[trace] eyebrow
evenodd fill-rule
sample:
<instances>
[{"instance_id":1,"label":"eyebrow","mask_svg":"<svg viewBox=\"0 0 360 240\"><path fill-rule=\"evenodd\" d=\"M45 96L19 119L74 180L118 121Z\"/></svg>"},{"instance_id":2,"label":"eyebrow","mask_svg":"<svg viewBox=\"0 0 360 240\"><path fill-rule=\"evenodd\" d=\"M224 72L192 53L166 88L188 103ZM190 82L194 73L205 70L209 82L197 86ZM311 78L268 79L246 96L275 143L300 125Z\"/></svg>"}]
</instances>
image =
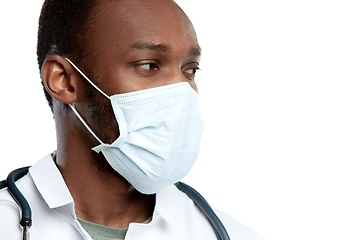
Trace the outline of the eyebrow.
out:
<instances>
[{"instance_id":1,"label":"eyebrow","mask_svg":"<svg viewBox=\"0 0 360 240\"><path fill-rule=\"evenodd\" d=\"M145 42L138 42L134 44L130 47L141 50L150 50L158 52L170 52L170 46L162 44L158 44Z\"/></svg>"},{"instance_id":2,"label":"eyebrow","mask_svg":"<svg viewBox=\"0 0 360 240\"><path fill-rule=\"evenodd\" d=\"M202 51L201 47L193 47L191 50L191 55L197 56L201 56Z\"/></svg>"},{"instance_id":3,"label":"eyebrow","mask_svg":"<svg viewBox=\"0 0 360 240\"><path fill-rule=\"evenodd\" d=\"M152 43L150 42L137 42L130 47L141 50L149 50L158 52L163 53L171 52L171 49L169 45ZM190 55L199 56L200 56L202 51L200 47L198 46L197 46L190 49Z\"/></svg>"}]
</instances>

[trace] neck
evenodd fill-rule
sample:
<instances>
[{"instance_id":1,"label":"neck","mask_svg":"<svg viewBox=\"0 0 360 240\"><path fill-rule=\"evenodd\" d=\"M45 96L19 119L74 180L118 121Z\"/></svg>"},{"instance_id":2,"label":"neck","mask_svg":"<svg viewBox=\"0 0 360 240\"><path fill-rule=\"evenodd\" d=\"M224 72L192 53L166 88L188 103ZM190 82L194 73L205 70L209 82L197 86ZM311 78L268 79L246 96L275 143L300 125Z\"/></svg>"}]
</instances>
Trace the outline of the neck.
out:
<instances>
[{"instance_id":1,"label":"neck","mask_svg":"<svg viewBox=\"0 0 360 240\"><path fill-rule=\"evenodd\" d=\"M97 154L89 148L83 148L80 143L75 144L70 144L62 148L58 146L56 157L56 163L66 183L75 203L76 216L87 221L111 227L122 228L128 227L131 222L141 223L149 219L152 215L155 203L155 199L154 195L144 195L135 190L125 179L111 168L101 153Z\"/></svg>"},{"instance_id":2,"label":"neck","mask_svg":"<svg viewBox=\"0 0 360 240\"><path fill-rule=\"evenodd\" d=\"M75 203L75 212L78 217L87 221L106 226L120 228L127 228L131 222L142 223L151 217L154 209L155 201L155 196L144 195L135 190L126 180L111 167L101 153L98 154L90 149L99 144L77 118L74 114L71 109L55 102L54 107L54 116L56 124L57 144L56 163L73 198ZM110 129L107 121L102 121L103 126L89 126L101 133L103 129ZM81 114L86 115L92 114L86 112L84 106ZM108 131L118 133L118 127L116 130ZM92 122L88 118L86 122Z\"/></svg>"}]
</instances>

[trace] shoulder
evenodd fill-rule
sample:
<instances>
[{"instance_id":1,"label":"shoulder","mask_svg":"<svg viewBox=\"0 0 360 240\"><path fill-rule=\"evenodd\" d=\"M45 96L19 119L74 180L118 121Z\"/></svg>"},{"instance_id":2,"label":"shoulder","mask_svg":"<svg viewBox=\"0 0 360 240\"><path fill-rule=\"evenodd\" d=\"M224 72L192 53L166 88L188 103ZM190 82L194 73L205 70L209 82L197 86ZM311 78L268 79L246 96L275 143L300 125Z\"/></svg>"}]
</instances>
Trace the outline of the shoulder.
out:
<instances>
[{"instance_id":1,"label":"shoulder","mask_svg":"<svg viewBox=\"0 0 360 240\"><path fill-rule=\"evenodd\" d=\"M166 193L167 199L170 202L176 203L176 206L173 206L173 208L167 209L163 212L171 213L179 217L182 214L186 216L186 221L192 223L196 222L196 229L203 229L202 233L204 234L206 231L213 232L213 231L209 223L204 214L185 193L173 186L173 187L167 189ZM254 240L264 240L258 233L237 221L231 217L219 210L212 208L221 221L225 227L231 239ZM178 210L182 213L177 213ZM178 209L174 210L171 209Z\"/></svg>"},{"instance_id":2,"label":"shoulder","mask_svg":"<svg viewBox=\"0 0 360 240\"><path fill-rule=\"evenodd\" d=\"M31 177L28 172L18 180L16 181L16 185L20 190L21 192L28 187L33 185ZM8 188L6 187L1 189L0 190L0 200L2 203L7 202L11 202L15 204L16 206L16 202L15 201L8 190ZM5 204L0 204L0 206L4 205Z\"/></svg>"},{"instance_id":3,"label":"shoulder","mask_svg":"<svg viewBox=\"0 0 360 240\"><path fill-rule=\"evenodd\" d=\"M228 232L229 235L231 239L255 240L263 240L265 239L256 232L250 228L244 225L228 215L221 211L217 209L214 209L214 211L222 222Z\"/></svg>"},{"instance_id":4,"label":"shoulder","mask_svg":"<svg viewBox=\"0 0 360 240\"><path fill-rule=\"evenodd\" d=\"M20 208L10 194L7 188L0 189L0 227L1 237L8 240L16 240L21 239L21 231L20 222L21 210ZM22 183L28 181L28 179L21 179L17 182Z\"/></svg>"}]
</instances>

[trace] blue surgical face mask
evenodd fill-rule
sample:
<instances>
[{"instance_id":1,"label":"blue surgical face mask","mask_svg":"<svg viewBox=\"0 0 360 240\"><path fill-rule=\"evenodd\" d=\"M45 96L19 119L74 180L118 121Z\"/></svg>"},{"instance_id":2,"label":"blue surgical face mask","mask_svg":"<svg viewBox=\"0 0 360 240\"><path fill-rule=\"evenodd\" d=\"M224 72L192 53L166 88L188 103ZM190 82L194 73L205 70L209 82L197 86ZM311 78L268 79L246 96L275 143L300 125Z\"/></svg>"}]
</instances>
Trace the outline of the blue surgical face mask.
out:
<instances>
[{"instance_id":1,"label":"blue surgical face mask","mask_svg":"<svg viewBox=\"0 0 360 240\"><path fill-rule=\"evenodd\" d=\"M93 86L101 93L110 100L119 128L120 136L111 144L103 143L90 128L71 104L70 106L81 121L94 137L101 143L92 149L98 153L102 152L109 164L131 184L138 191L145 194L152 194L182 179L188 173L195 162L199 153L202 132L204 127L199 108L198 95L187 82L183 82L139 91L108 96L95 85L68 59L67 59L78 72Z\"/></svg>"}]
</instances>

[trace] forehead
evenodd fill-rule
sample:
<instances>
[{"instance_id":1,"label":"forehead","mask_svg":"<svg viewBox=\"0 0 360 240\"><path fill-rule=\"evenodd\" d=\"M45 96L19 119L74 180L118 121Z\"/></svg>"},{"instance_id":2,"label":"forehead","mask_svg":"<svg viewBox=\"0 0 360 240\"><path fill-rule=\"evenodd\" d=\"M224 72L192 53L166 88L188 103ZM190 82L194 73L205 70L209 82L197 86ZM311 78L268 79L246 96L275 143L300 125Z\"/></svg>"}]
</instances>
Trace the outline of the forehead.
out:
<instances>
[{"instance_id":1,"label":"forehead","mask_svg":"<svg viewBox=\"0 0 360 240\"><path fill-rule=\"evenodd\" d=\"M103 54L109 55L114 54L114 51L120 51L130 47L137 43L147 42L151 42L155 44L163 44L170 47L173 50L182 50L196 47L198 44L195 31L190 21L183 11L172 1L168 0L134 0L118 1L100 1L89 22L91 30L89 44L98 50Z\"/></svg>"}]
</instances>

